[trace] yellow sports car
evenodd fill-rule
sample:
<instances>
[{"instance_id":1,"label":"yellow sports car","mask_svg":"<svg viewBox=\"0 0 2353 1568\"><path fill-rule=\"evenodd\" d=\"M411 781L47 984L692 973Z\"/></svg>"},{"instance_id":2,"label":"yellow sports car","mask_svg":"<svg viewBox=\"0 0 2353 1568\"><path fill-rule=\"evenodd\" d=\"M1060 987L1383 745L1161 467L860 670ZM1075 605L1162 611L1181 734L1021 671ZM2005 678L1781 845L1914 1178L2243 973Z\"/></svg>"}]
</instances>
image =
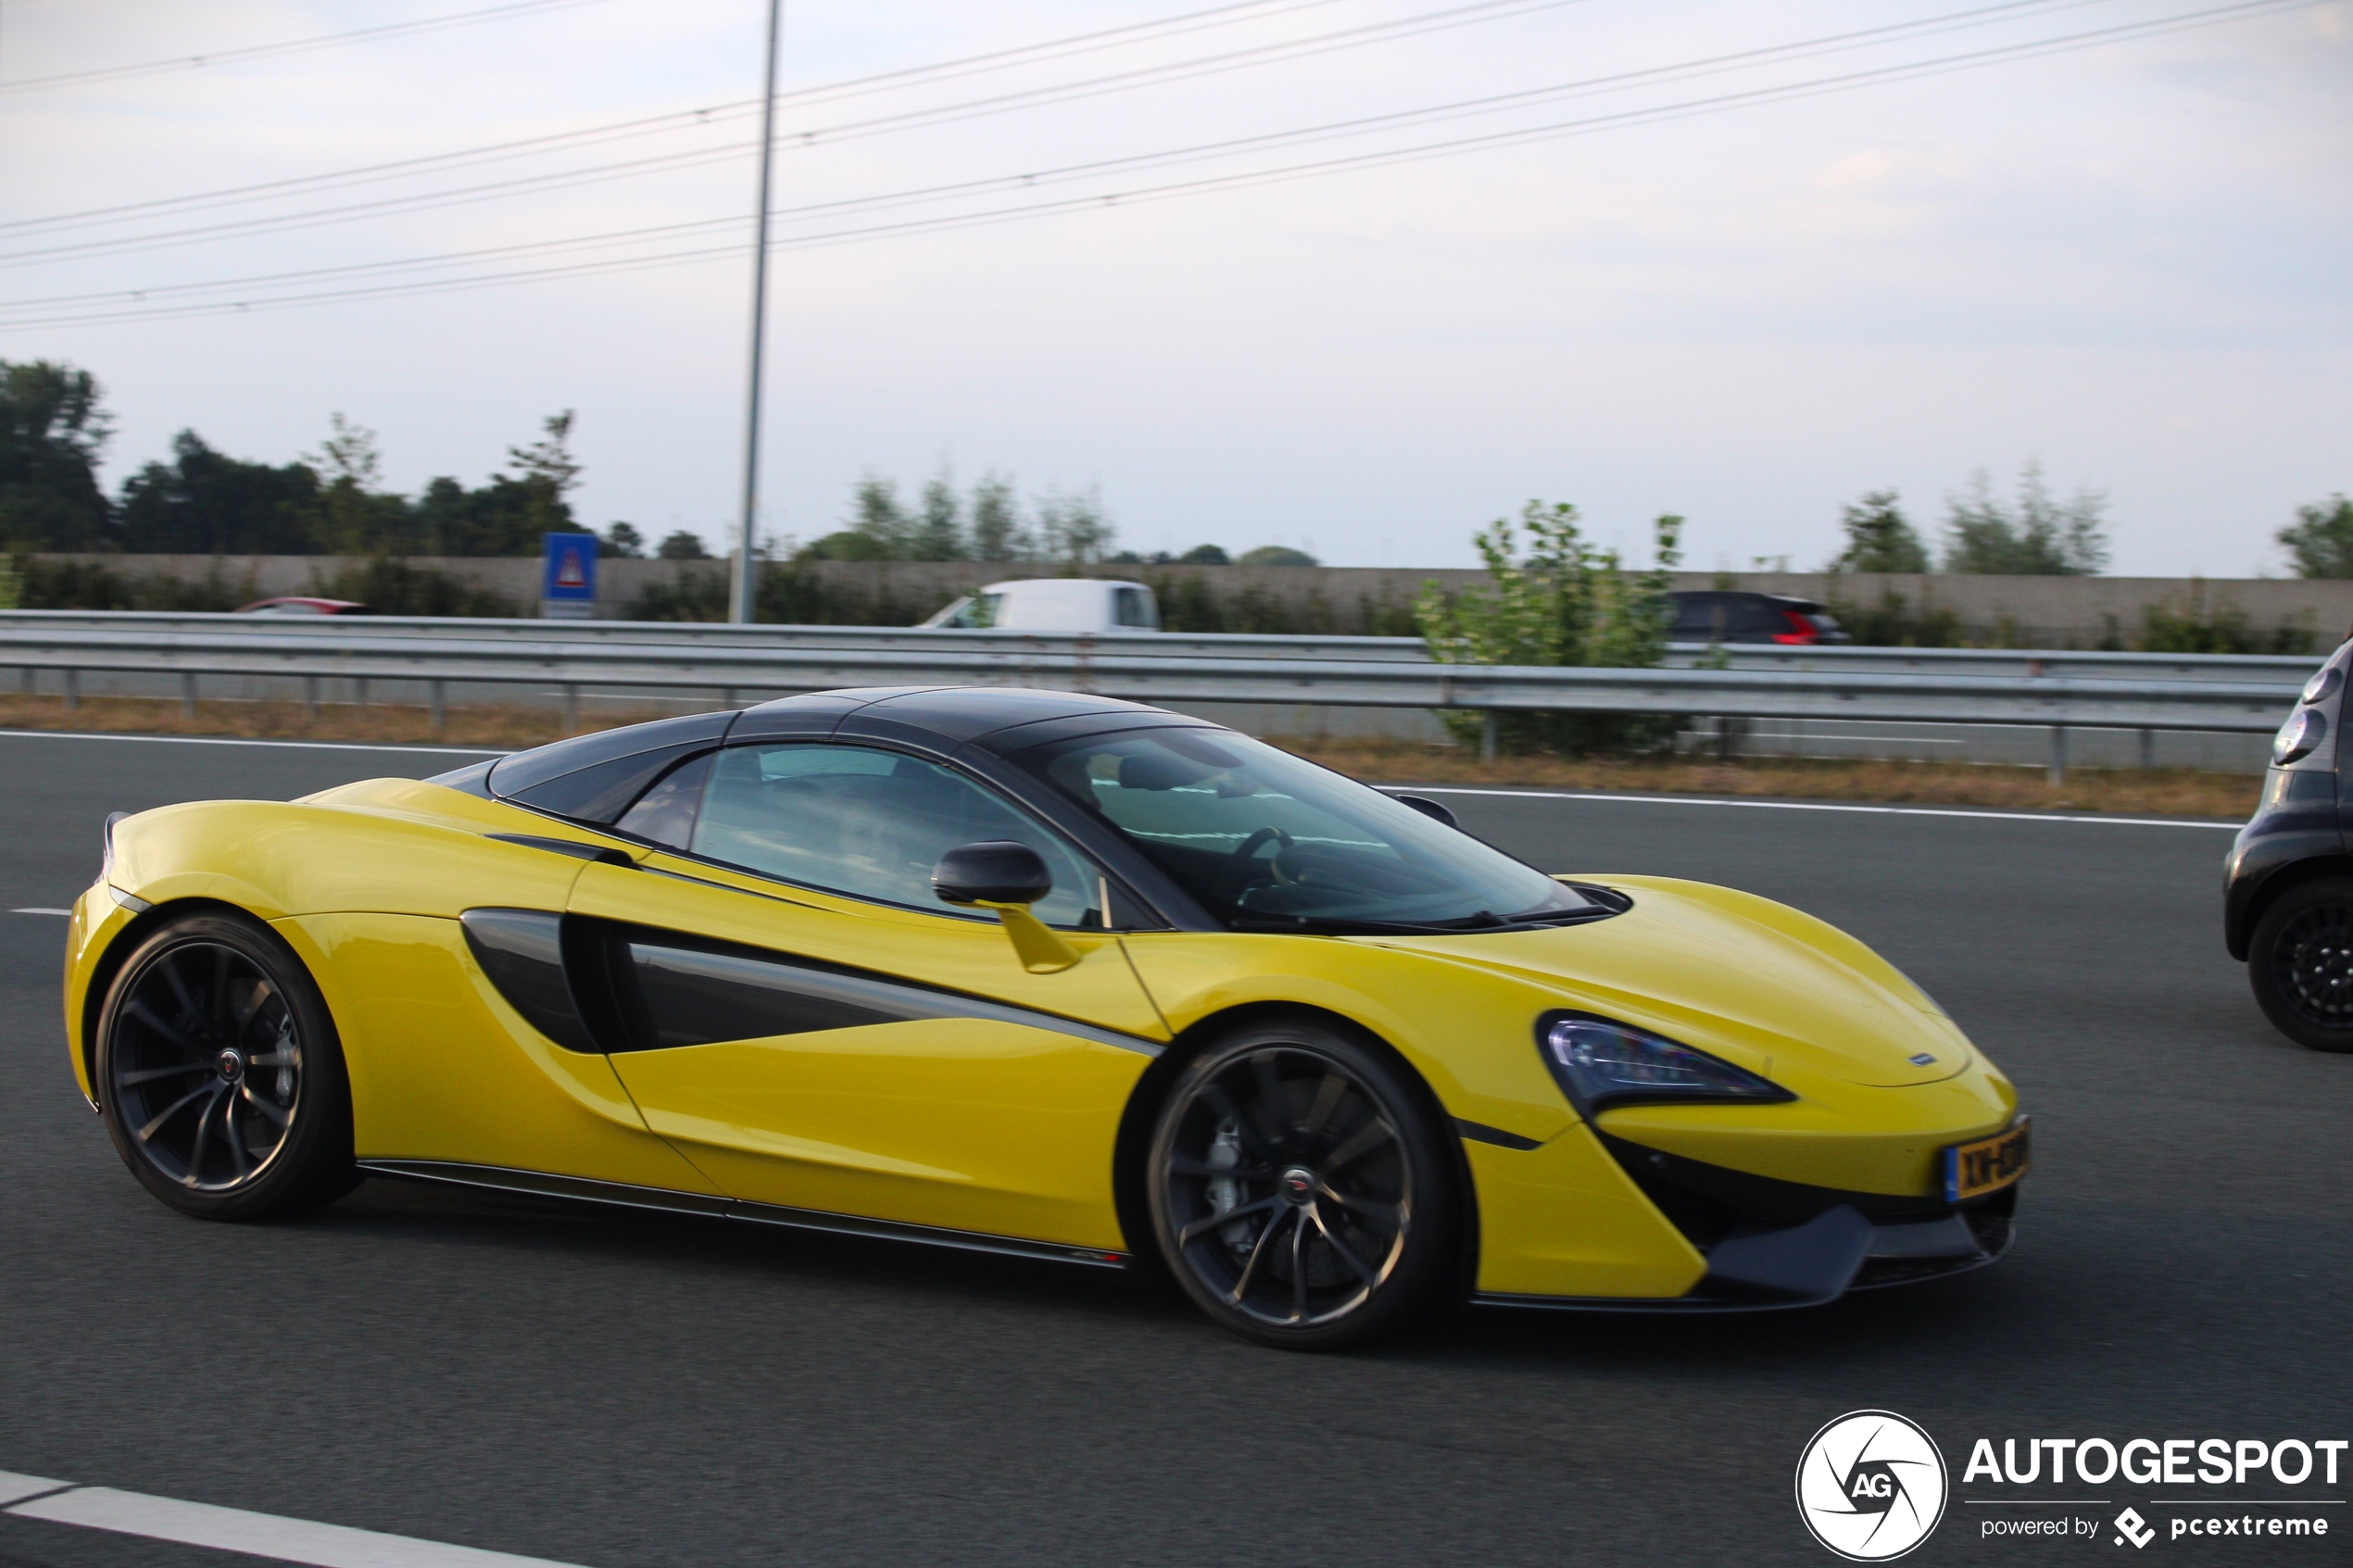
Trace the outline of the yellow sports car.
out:
<instances>
[{"instance_id":1,"label":"yellow sports car","mask_svg":"<svg viewBox=\"0 0 2353 1568\"><path fill-rule=\"evenodd\" d=\"M1985 1264L2007 1248L2027 1135L2012 1088L1924 993L1859 942L1794 909L1726 888L1651 876L1543 874L1459 831L1441 805L1383 794L1214 724L1140 705L1038 690L924 688L827 692L583 736L426 780L359 783L294 802L189 803L108 821L104 871L72 912L64 991L73 1069L133 1174L168 1205L202 1218L255 1219L332 1200L371 1173L1167 1273L1214 1320L1256 1341L1301 1348L1353 1343L1460 1298L1522 1307L1695 1311L1797 1306Z\"/></svg>"}]
</instances>

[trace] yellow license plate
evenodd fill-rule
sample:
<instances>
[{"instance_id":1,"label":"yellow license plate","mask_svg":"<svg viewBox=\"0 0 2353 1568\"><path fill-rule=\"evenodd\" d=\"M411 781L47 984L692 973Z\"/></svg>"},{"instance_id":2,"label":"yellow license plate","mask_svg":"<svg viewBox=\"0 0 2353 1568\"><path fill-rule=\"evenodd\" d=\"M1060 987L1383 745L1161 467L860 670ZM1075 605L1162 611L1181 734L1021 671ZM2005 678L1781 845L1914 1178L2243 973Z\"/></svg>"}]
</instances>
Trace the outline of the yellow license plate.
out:
<instances>
[{"instance_id":1,"label":"yellow license plate","mask_svg":"<svg viewBox=\"0 0 2353 1568\"><path fill-rule=\"evenodd\" d=\"M2010 1129L1994 1136L1944 1148L1944 1195L1948 1202L1957 1202L1995 1191L2019 1180L2030 1168L2029 1120L2021 1116Z\"/></svg>"}]
</instances>

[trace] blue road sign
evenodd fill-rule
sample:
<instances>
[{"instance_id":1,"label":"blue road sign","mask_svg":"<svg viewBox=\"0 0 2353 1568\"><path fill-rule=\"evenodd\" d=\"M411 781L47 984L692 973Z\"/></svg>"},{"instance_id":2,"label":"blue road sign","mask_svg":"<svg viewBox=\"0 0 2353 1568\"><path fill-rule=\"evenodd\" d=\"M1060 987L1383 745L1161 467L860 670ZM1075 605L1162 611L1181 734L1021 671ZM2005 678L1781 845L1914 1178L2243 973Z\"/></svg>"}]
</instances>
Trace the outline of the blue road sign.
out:
<instances>
[{"instance_id":1,"label":"blue road sign","mask_svg":"<svg viewBox=\"0 0 2353 1568\"><path fill-rule=\"evenodd\" d=\"M576 617L592 613L597 592L598 537L589 533L550 533L544 535L543 603L544 612Z\"/></svg>"}]
</instances>

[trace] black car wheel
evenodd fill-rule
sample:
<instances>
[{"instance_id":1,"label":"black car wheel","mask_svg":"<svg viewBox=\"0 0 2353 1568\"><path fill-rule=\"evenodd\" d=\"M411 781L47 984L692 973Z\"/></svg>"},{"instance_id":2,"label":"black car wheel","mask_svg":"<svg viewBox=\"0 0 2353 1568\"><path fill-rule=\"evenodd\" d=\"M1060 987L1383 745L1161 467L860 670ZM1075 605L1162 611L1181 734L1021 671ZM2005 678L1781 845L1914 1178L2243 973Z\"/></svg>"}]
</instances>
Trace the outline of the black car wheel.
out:
<instances>
[{"instance_id":1,"label":"black car wheel","mask_svg":"<svg viewBox=\"0 0 2353 1568\"><path fill-rule=\"evenodd\" d=\"M306 969L280 937L258 922L209 911L170 921L143 941L121 967L107 995L98 1023L95 1081L108 1133L132 1173L149 1191L181 1212L211 1219L257 1219L296 1211L339 1197L355 1182L348 1097L339 1046L328 1010Z\"/></svg>"},{"instance_id":2,"label":"black car wheel","mask_svg":"<svg viewBox=\"0 0 2353 1568\"><path fill-rule=\"evenodd\" d=\"M1149 1153L1149 1199L1159 1249L1182 1287L1211 1317L1247 1338L1284 1348L1335 1348L1398 1328L1434 1304L1453 1274L1460 1243L1456 1173L1432 1110L1406 1070L1383 1054L1319 1023L1253 1025L1211 1046L1184 1068L1164 1104Z\"/></svg>"},{"instance_id":3,"label":"black car wheel","mask_svg":"<svg viewBox=\"0 0 2353 1568\"><path fill-rule=\"evenodd\" d=\"M2330 877L2307 883L2290 890L2268 909L2258 925L2249 948L2248 971L2253 991L2265 1014L2286 1036L2312 1049L2334 1052L2353 1051L2353 882Z\"/></svg>"}]
</instances>

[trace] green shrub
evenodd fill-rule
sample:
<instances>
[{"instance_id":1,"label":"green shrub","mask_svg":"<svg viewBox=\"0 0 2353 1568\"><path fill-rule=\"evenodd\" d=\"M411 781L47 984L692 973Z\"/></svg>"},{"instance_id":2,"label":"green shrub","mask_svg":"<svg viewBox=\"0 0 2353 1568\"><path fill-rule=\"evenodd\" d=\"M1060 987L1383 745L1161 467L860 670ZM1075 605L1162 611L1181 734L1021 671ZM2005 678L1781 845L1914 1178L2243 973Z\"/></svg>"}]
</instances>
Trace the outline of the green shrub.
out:
<instances>
[{"instance_id":1,"label":"green shrub","mask_svg":"<svg viewBox=\"0 0 2353 1568\"><path fill-rule=\"evenodd\" d=\"M396 558L376 557L340 567L329 575L313 572L311 591L317 596L362 603L380 614L472 618L516 618L528 614L527 606L515 598L437 569L418 567Z\"/></svg>"},{"instance_id":2,"label":"green shrub","mask_svg":"<svg viewBox=\"0 0 2353 1568\"><path fill-rule=\"evenodd\" d=\"M2145 607L2141 651L2162 653L2304 655L2317 651L2317 637L2312 625L2284 622L2267 632L2254 627L2245 610L2234 604L2208 605L2202 581L2193 579L2186 605L2159 604Z\"/></svg>"},{"instance_id":3,"label":"green shrub","mask_svg":"<svg viewBox=\"0 0 2353 1568\"><path fill-rule=\"evenodd\" d=\"M20 608L48 609L138 610L189 612L231 611L258 596L250 571L234 581L216 559L203 579L189 581L163 574L131 574L109 561L45 561L21 555L15 561Z\"/></svg>"},{"instance_id":4,"label":"green shrub","mask_svg":"<svg viewBox=\"0 0 2353 1568\"><path fill-rule=\"evenodd\" d=\"M1451 596L1428 583L1416 605L1417 619L1433 659L1446 664L1653 668L1663 659L1669 625L1668 575L1680 559L1680 517L1662 516L1655 522L1656 563L1648 572L1629 571L1616 550L1601 549L1581 536L1574 506L1529 501L1517 524L1499 519L1474 538L1491 582ZM1552 751L1571 755L1654 748L1672 739L1673 720L1653 716L1498 711L1493 717L1497 748L1516 752ZM1439 715L1452 733L1466 743L1483 737L1487 715L1448 710ZM1528 553L1519 555L1519 530L1528 534Z\"/></svg>"},{"instance_id":5,"label":"green shrub","mask_svg":"<svg viewBox=\"0 0 2353 1568\"><path fill-rule=\"evenodd\" d=\"M1947 647L1963 646L1962 625L1958 611L1936 606L1925 592L1916 608L1904 594L1885 588L1876 603L1849 600L1833 591L1825 596L1828 609L1858 645L1883 646Z\"/></svg>"}]
</instances>

